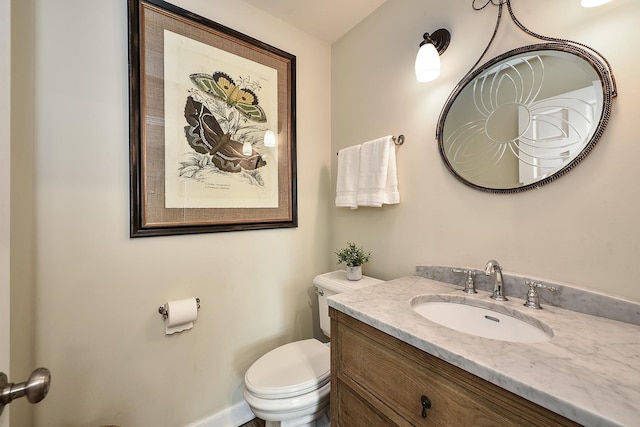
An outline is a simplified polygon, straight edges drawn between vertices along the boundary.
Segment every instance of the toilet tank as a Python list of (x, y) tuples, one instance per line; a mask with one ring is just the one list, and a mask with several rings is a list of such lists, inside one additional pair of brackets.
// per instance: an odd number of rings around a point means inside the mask
[(384, 281), (363, 275), (361, 280), (353, 281), (347, 279), (345, 270), (339, 270), (319, 275), (314, 278), (313, 282), (317, 290), (319, 306), (319, 314), (320, 326), (324, 334), (330, 338), (330, 320), (328, 312), (328, 308), (327, 297), (340, 293), (359, 289), (379, 283)]

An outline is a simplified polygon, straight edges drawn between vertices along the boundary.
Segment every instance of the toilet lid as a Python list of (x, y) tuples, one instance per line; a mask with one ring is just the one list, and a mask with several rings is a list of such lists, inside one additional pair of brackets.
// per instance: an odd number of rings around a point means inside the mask
[(301, 395), (317, 389), (330, 381), (330, 348), (316, 339), (308, 339), (287, 344), (277, 348), (260, 357), (247, 371), (245, 375), (245, 384), (248, 391), (257, 397), (277, 399)]

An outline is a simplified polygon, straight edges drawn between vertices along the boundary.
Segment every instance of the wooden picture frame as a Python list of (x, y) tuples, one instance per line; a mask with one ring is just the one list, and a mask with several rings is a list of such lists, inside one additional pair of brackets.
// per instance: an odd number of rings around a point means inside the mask
[[(160, 0), (128, 0), (129, 23), (130, 131), (130, 236), (135, 237), (297, 227), (295, 80), (295, 56), (212, 21)], [(268, 146), (266, 134), (276, 138), (273, 146)]]

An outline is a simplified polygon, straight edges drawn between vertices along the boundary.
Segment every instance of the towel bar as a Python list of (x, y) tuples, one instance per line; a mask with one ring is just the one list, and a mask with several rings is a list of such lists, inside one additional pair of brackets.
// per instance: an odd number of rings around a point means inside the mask
[[(398, 135), (398, 137), (394, 136), (392, 136), (392, 138), (395, 145), (398, 146), (403, 145), (403, 144), (405, 140), (405, 136), (402, 134)], [(336, 154), (338, 154), (337, 152)]]
[(395, 145), (403, 145), (403, 144), (405, 140), (405, 136), (402, 134), (401, 134), (396, 138), (394, 135), (392, 138), (394, 142)]

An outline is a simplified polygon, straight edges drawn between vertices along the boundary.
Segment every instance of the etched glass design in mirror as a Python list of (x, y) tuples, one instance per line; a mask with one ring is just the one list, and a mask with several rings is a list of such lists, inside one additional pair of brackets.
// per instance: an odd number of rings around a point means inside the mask
[(610, 115), (612, 87), (603, 64), (588, 52), (577, 47), (564, 44), (548, 43), (521, 47), (494, 58), (462, 80), (449, 98), (438, 123), (438, 141), (441, 155), (450, 171), (465, 184), (480, 190), (501, 193), (516, 192), (538, 187), (555, 179), (571, 169), (586, 156), (600, 138)]

